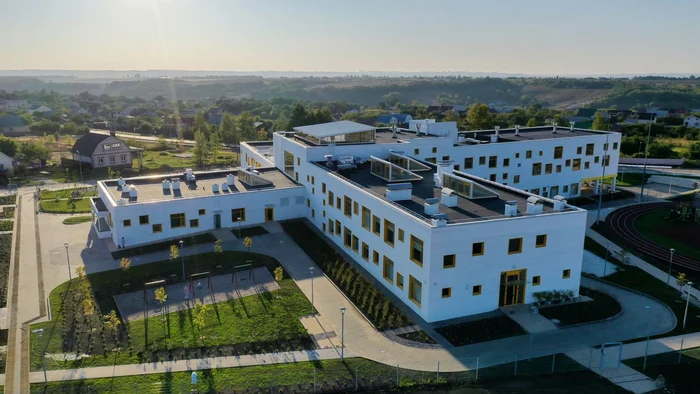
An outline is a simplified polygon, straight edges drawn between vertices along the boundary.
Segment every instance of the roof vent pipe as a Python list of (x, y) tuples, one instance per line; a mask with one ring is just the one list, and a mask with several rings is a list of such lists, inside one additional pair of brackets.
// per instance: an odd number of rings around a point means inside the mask
[(572, 132), (574, 131), (574, 127), (575, 123), (576, 122), (572, 121), (568, 123), (570, 123), (570, 131)]
[(552, 127), (552, 132), (555, 133), (556, 133), (557, 129), (557, 126), (556, 122), (553, 122)]
[(495, 126), (495, 135), (498, 136), (500, 131), (500, 126)]
[(519, 135), (520, 131), (520, 125), (517, 125), (516, 123), (515, 128), (515, 135)]

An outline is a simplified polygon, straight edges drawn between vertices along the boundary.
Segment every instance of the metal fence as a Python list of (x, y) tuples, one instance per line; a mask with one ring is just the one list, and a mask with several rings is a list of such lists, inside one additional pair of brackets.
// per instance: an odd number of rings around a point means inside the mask
[[(337, 360), (236, 368), (203, 370), (198, 371), (197, 384), (192, 384), (190, 372), (179, 372), (109, 379), (49, 383), (48, 387), (41, 384), (32, 385), (31, 393), (199, 393), (333, 393), (377, 390), (442, 389), (513, 377), (552, 374), (585, 370), (584, 366), (561, 353), (550, 356), (532, 358), (518, 357), (515, 362), (489, 367), (481, 367), (478, 356), (467, 361), (448, 361), (436, 362), (434, 371), (422, 371), (414, 369), (418, 364), (407, 363), (393, 366), (381, 364), (358, 358), (347, 358), (343, 361)], [(465, 367), (467, 371), (451, 372)]]

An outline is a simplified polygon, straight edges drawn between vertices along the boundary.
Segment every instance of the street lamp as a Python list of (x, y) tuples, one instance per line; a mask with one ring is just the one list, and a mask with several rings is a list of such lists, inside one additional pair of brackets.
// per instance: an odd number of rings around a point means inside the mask
[(184, 241), (182, 240), (179, 241), (180, 249), (180, 254), (182, 266), (182, 271), (183, 281), (187, 280), (186, 279), (185, 272), (184, 258), (183, 251)]
[(643, 174), (641, 187), (640, 198), (640, 203), (643, 202), (644, 190), (645, 185), (646, 181), (646, 176), (647, 164), (649, 149), (650, 138), (651, 128), (652, 123), (650, 121), (648, 131), (645, 148), (645, 151), (643, 167)]
[[(648, 321), (647, 328), (647, 337), (645, 349), (645, 353), (643, 363), (643, 372), (646, 368), (647, 362), (648, 351), (650, 336), (651, 319), (647, 316), (647, 323)], [(649, 312), (651, 308), (651, 307), (647, 305), (643, 306), (647, 312)]]
[(67, 263), (68, 267), (69, 281), (72, 280), (72, 276), (71, 271), (69, 254), (68, 247), (68, 243), (66, 242), (65, 241), (64, 246), (66, 250)]
[(667, 282), (667, 288), (669, 287), (670, 283), (671, 274), (672, 270), (673, 258), (675, 251), (675, 249), (671, 248), (670, 251), (670, 255), (669, 268)]
[(309, 269), (311, 278), (311, 313), (313, 316), (314, 312), (314, 281), (313, 283), (314, 275), (314, 267), (310, 267)]
[(689, 302), (691, 295), (691, 291), (693, 283), (694, 282), (687, 282), (688, 289), (687, 292), (687, 297), (685, 310), (683, 322), (683, 330), (685, 330), (686, 326), (686, 322), (688, 310)]
[(341, 314), (341, 360), (344, 360), (344, 318), (346, 310), (346, 307), (342, 307), (340, 308)]
[(241, 239), (241, 222), (242, 218), (240, 216), (237, 218), (238, 226), (238, 238)]
[(608, 151), (609, 139), (609, 132), (606, 135), (606, 143), (605, 141), (603, 156), (601, 161), (602, 171), (602, 175), (601, 179), (598, 183), (598, 192), (599, 194), (598, 209), (596, 221), (596, 226), (600, 221), (600, 217), (602, 206), (603, 192), (604, 188), (605, 176), (605, 170), (607, 165), (606, 160)]

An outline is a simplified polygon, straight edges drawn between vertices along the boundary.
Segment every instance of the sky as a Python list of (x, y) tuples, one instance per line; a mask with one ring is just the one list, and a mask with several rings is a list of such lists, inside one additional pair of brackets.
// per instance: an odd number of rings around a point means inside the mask
[(574, 74), (637, 74), (700, 73), (700, 1), (696, 0), (490, 0), (65, 0), (0, 0), (0, 69), (126, 70), (168, 69), (189, 70), (264, 71), (401, 71), (408, 72), (431, 71), (492, 72), (559, 75)]

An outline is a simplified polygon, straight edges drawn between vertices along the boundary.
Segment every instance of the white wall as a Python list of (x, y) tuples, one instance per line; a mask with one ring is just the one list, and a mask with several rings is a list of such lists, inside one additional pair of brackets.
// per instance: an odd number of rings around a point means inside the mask
[[(92, 166), (95, 168), (117, 166), (132, 166), (132, 155), (130, 149), (126, 143), (114, 137), (111, 136), (99, 143), (94, 152), (92, 152)], [(121, 143), (120, 147), (116, 149), (104, 150), (104, 144), (113, 144), (115, 143)], [(88, 153), (89, 152), (81, 152), (81, 155)], [(112, 157), (115, 161), (110, 161)], [(101, 158), (103, 162), (99, 162)]]
[[(304, 187), (292, 187), (290, 188), (258, 190), (226, 195), (215, 195), (204, 197), (177, 199), (161, 201), (128, 203), (122, 206), (115, 206), (105, 200), (105, 191), (101, 189), (99, 193), (112, 215), (114, 226), (112, 230), (112, 240), (119, 245), (123, 236), (127, 246), (158, 241), (175, 237), (179, 237), (215, 229), (214, 214), (220, 210), (222, 228), (235, 227), (239, 225), (232, 221), (231, 210), (235, 208), (246, 208), (246, 220), (240, 225), (247, 226), (265, 222), (264, 212), (266, 207), (274, 207), (274, 221), (303, 217)], [(187, 227), (170, 229), (170, 214), (185, 213)], [(140, 225), (138, 218), (142, 215), (149, 215), (149, 225)], [(189, 228), (189, 219), (199, 219), (199, 228)], [(153, 233), (152, 224), (162, 224), (163, 232)], [(131, 219), (131, 227), (124, 227), (123, 219)], [(205, 215), (199, 216), (199, 209), (206, 209)]]
[(14, 161), (12, 158), (1, 152), (0, 153), (0, 170), (6, 170), (14, 168)]
[(241, 165), (246, 165), (248, 158), (252, 159), (262, 164), (263, 167), (275, 167), (274, 161), (262, 155), (262, 154), (251, 146), (244, 142), (240, 143), (240, 151)]

